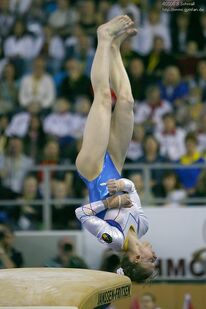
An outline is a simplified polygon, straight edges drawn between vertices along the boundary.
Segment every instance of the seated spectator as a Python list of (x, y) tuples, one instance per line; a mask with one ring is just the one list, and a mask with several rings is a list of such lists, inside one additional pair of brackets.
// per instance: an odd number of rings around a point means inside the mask
[(133, 134), (131, 142), (129, 144), (127, 152), (126, 161), (127, 162), (131, 162), (131, 163), (135, 161), (140, 157), (143, 155), (143, 149), (142, 144), (145, 134), (144, 126), (140, 124), (135, 123), (134, 126)]
[[(168, 162), (165, 157), (162, 157), (159, 152), (159, 144), (155, 137), (153, 135), (149, 134), (147, 135), (146, 135), (143, 142), (143, 146), (144, 152), (143, 156), (139, 158), (136, 162), (139, 163), (144, 163), (150, 165), (156, 163), (161, 163)], [(160, 182), (164, 173), (164, 171), (160, 169), (151, 169), (150, 175), (151, 181), (150, 186), (152, 187), (156, 184)]]
[(135, 27), (138, 27), (140, 22), (140, 13), (139, 9), (135, 4), (130, 1), (121, 0), (116, 3), (114, 3), (108, 11), (107, 20), (109, 20), (117, 16), (121, 15), (125, 15), (125, 14), (130, 16), (134, 22), (135, 23)]
[(175, 115), (171, 113), (168, 113), (163, 115), (162, 120), (163, 118), (163, 126), (161, 130), (157, 131), (155, 135), (160, 144), (160, 154), (168, 158), (169, 160), (174, 161), (178, 160), (185, 152), (185, 147), (184, 143), (185, 137), (186, 132), (181, 128), (176, 126), (176, 122)]
[(174, 64), (174, 60), (171, 54), (167, 52), (166, 51), (163, 38), (160, 36), (155, 36), (154, 39), (153, 43), (153, 47), (149, 54), (146, 55), (144, 59), (146, 73), (155, 80), (155, 78), (159, 78), (162, 74), (164, 69), (169, 65), (170, 65)]
[(94, 56), (94, 51), (90, 37), (83, 32), (79, 25), (74, 29), (72, 36), (67, 39), (66, 39), (65, 43), (66, 47), (66, 55), (68, 59), (72, 58), (76, 59), (82, 63), (84, 68), (84, 72), (86, 76), (90, 77), (90, 73), (93, 60)]
[(63, 80), (60, 86), (60, 95), (65, 98), (73, 104), (74, 104), (77, 99), (82, 96), (88, 96), (90, 99), (92, 96), (92, 90), (89, 78), (83, 73), (83, 67), (81, 63), (75, 59), (69, 59), (66, 63), (66, 70), (68, 75)]
[(117, 270), (120, 264), (120, 259), (119, 255), (112, 250), (110, 249), (106, 249), (103, 253), (102, 257), (102, 261), (100, 266), (100, 270), (102, 271), (113, 272), (115, 273)]
[(74, 268), (88, 268), (84, 260), (76, 254), (74, 250), (74, 246), (71, 240), (68, 236), (62, 236), (58, 241), (58, 251), (56, 256), (52, 258), (48, 261), (45, 264), (46, 267), (55, 267)]
[(78, 14), (79, 12), (79, 24), (87, 35), (93, 35), (93, 37), (96, 33), (97, 25), (97, 17), (98, 15), (96, 13), (97, 9), (95, 6), (95, 2), (91, 0), (87, 0), (80, 2), (79, 7)]
[(75, 120), (72, 113), (69, 112), (70, 108), (71, 110), (71, 106), (70, 104), (67, 100), (63, 98), (59, 98), (56, 102), (54, 106), (54, 112), (45, 117), (43, 124), (44, 130), (46, 134), (60, 138), (61, 137), (73, 137), (76, 127)]
[(156, 36), (158, 36), (162, 38), (164, 42), (165, 50), (169, 51), (171, 47), (171, 42), (168, 25), (162, 22), (161, 17), (160, 11), (154, 8), (151, 8), (148, 13), (148, 15), (139, 31), (139, 35), (134, 38), (134, 41), (136, 41), (136, 46), (135, 50), (141, 54), (144, 55), (148, 54), (152, 49), (154, 38)]
[(185, 205), (185, 200), (187, 195), (185, 190), (181, 188), (177, 175), (172, 171), (167, 171), (163, 176), (162, 182), (153, 187), (153, 192), (156, 197), (166, 198), (166, 202), (164, 202), (164, 206), (171, 207), (177, 207)]
[(189, 95), (187, 99), (183, 102), (182, 103), (176, 111), (176, 119), (178, 123), (188, 131), (193, 131), (197, 129), (199, 127), (200, 121), (201, 116), (206, 112), (206, 107), (204, 103), (202, 101), (202, 92), (201, 88), (195, 86), (195, 87), (190, 88)]
[(17, 0), (8, 1), (10, 2), (10, 9), (13, 14), (17, 15), (17, 16), (26, 14), (30, 9), (30, 8), (32, 1), (33, 0), (20, 0), (22, 1)]
[(152, 192), (147, 193), (146, 194), (145, 189), (143, 176), (141, 172), (134, 172), (129, 175), (129, 179), (133, 182), (136, 188), (138, 194), (142, 203), (147, 205), (148, 206), (154, 205), (153, 199), (153, 195)]
[(24, 261), (22, 253), (15, 248), (14, 245), (14, 235), (13, 230), (9, 227), (11, 226), (1, 224), (0, 227), (0, 268), (2, 269), (19, 268), (23, 267)]
[(17, 70), (17, 74), (20, 76), (25, 73), (30, 69), (31, 61), (36, 57), (39, 55), (40, 50), (42, 43), (41, 37), (39, 36), (35, 37), (30, 34), (26, 31), (25, 24), (22, 20), (16, 20), (14, 25), (13, 30), (10, 35), (6, 38), (4, 45), (4, 50), (5, 56), (11, 59), (15, 63)]
[(203, 158), (201, 153), (198, 151), (197, 146), (197, 137), (192, 133), (188, 133), (185, 138), (185, 141), (186, 153), (179, 159), (178, 163), (185, 167), (178, 169), (176, 169), (176, 172), (183, 187), (187, 190), (188, 194), (193, 194), (199, 178), (202, 169), (198, 167), (195, 167), (187, 169), (187, 166), (191, 166), (196, 163), (203, 163), (205, 162)]
[(199, 151), (204, 154), (205, 158), (206, 156), (206, 113), (203, 113), (200, 119), (198, 128), (197, 129), (198, 148)]
[(65, 55), (65, 50), (64, 43), (61, 37), (56, 34), (55, 33), (52, 28), (47, 25), (43, 28), (44, 41), (43, 39), (43, 42), (42, 47), (40, 52), (42, 57), (43, 56), (45, 60), (46, 58), (46, 66), (49, 73), (54, 74), (55, 74), (61, 69), (62, 65)]
[(195, 31), (196, 36), (195, 37), (196, 41), (198, 44), (199, 49), (204, 52), (206, 51), (206, 14), (205, 12), (201, 14), (200, 19), (200, 27), (199, 31)]
[(179, 67), (181, 74), (183, 78), (190, 79), (195, 75), (196, 71), (196, 67), (198, 63), (199, 59), (198, 54), (198, 46), (196, 42), (194, 41), (189, 41), (187, 44), (185, 53), (177, 58), (177, 66)]
[(84, 129), (89, 111), (91, 106), (91, 101), (86, 97), (79, 97), (74, 108), (74, 112), (75, 112), (74, 116), (76, 127), (75, 131), (73, 135), (76, 138), (82, 138), (83, 136)]
[(37, 205), (33, 203), (35, 201), (40, 199), (41, 197), (38, 188), (38, 183), (36, 177), (30, 174), (26, 176), (24, 180), (22, 194), (20, 198), (18, 200), (22, 202), (22, 204), (17, 206), (12, 207), (10, 211), (9, 211), (11, 219), (12, 219), (13, 225), (16, 230), (37, 230), (41, 229), (43, 224), (42, 221), (42, 205)]
[(15, 18), (15, 17), (10, 10), (10, 1), (6, 0), (2, 0), (1, 2), (0, 0), (0, 37), (4, 38), (7, 37), (13, 25)]
[(8, 58), (5, 57), (3, 49), (3, 38), (0, 37), (0, 77), (1, 79), (4, 69), (5, 66), (8, 62)]
[(148, 78), (145, 73), (145, 70), (143, 61), (139, 58), (133, 58), (129, 63), (128, 71), (128, 75), (130, 82), (132, 90), (132, 93), (135, 101), (141, 101), (145, 99), (145, 93), (148, 82)]
[(68, 181), (65, 180), (67, 179), (55, 179), (52, 186), (53, 188), (52, 192), (52, 196), (55, 200), (53, 205), (52, 206), (52, 229), (57, 230), (79, 229), (79, 224), (76, 218), (75, 213), (76, 206), (66, 203), (68, 202), (64, 201), (70, 197), (74, 197), (73, 186), (73, 175), (74, 174), (70, 173), (69, 174), (72, 178), (68, 187)]
[(32, 1), (30, 6), (29, 13), (25, 16), (28, 27), (29, 28), (34, 25), (38, 27), (40, 26), (40, 27), (44, 24), (45, 24), (47, 18), (46, 13), (44, 7), (45, 2), (42, 0), (35, 0), (37, 1)]
[(50, 108), (53, 104), (55, 99), (55, 90), (54, 83), (51, 76), (45, 72), (45, 61), (39, 57), (34, 62), (32, 74), (25, 76), (22, 80), (20, 85), (19, 102), (22, 107), (26, 107), (32, 103), (35, 104), (42, 110)]
[(201, 200), (203, 201), (201, 202), (195, 202), (195, 205), (201, 205), (205, 206), (206, 190), (206, 171), (204, 170), (203, 170), (200, 175), (198, 179), (198, 181), (195, 189), (193, 194), (189, 196), (192, 198), (194, 197), (195, 198), (205, 198)]
[(25, 154), (31, 158), (35, 163), (39, 162), (40, 159), (42, 154), (42, 150), (46, 142), (46, 136), (43, 130), (41, 118), (39, 114), (31, 114), (30, 117), (30, 121), (27, 129), (26, 134), (23, 139), (24, 145)]
[(65, 36), (71, 33), (72, 28), (77, 21), (77, 13), (75, 9), (71, 7), (72, 2), (68, 0), (57, 0), (57, 9), (52, 13), (51, 14), (49, 18), (48, 23), (55, 31), (57, 33), (62, 36)]
[(8, 140), (8, 137), (6, 135), (6, 130), (8, 126), (9, 122), (9, 116), (6, 114), (0, 114), (0, 155), (4, 154), (6, 149), (6, 145)]
[(157, 306), (156, 302), (156, 298), (153, 294), (149, 293), (144, 293), (141, 297), (140, 301), (141, 309), (162, 309), (158, 306)]
[(159, 85), (161, 93), (161, 98), (165, 100), (169, 101), (174, 108), (179, 106), (181, 105), (183, 100), (188, 97), (189, 89), (187, 83), (181, 81), (181, 76), (178, 67), (174, 66), (170, 66), (165, 69), (162, 82), (161, 81)]
[(6, 187), (17, 193), (20, 193), (22, 189), (23, 183), (24, 178), (28, 172), (32, 167), (33, 163), (32, 159), (26, 156), (23, 151), (23, 143), (21, 139), (17, 137), (11, 137), (8, 143), (8, 146), (6, 151), (4, 155), (0, 155), (0, 173), (2, 177), (2, 184)]
[[(56, 139), (49, 139), (44, 146), (43, 150), (42, 157), (39, 162), (39, 166), (40, 165), (44, 166), (57, 165), (61, 163), (60, 150), (60, 148), (58, 142), (57, 143)], [(43, 171), (39, 171), (38, 174), (38, 181), (39, 181), (41, 185), (41, 190), (43, 195), (45, 189), (43, 181), (44, 181), (44, 173)], [(53, 170), (50, 175), (50, 177), (52, 177), (56, 174), (55, 173)]]
[(0, 113), (3, 113), (12, 112), (16, 109), (17, 105), (18, 91), (18, 85), (16, 79), (15, 72), (15, 68), (13, 64), (11, 63), (7, 63), (4, 68), (2, 77), (0, 81)]
[(182, 13), (182, 12), (178, 14), (176, 19), (175, 24), (171, 29), (172, 47), (172, 51), (177, 54), (180, 54), (185, 53), (187, 44), (189, 41), (193, 39), (193, 32), (191, 31), (190, 22), (190, 15), (186, 13)]
[(134, 119), (135, 123), (140, 123), (144, 125), (147, 132), (148, 131), (153, 131), (156, 127), (156, 129), (160, 129), (162, 126), (162, 116), (166, 113), (171, 112), (172, 109), (170, 104), (165, 100), (160, 98), (160, 91), (158, 87), (154, 86), (150, 86), (147, 90), (146, 95), (146, 101), (140, 104), (135, 106), (135, 114)]
[(201, 88), (202, 92), (202, 98), (203, 102), (206, 102), (206, 60), (200, 60), (197, 66), (197, 74), (194, 80), (192, 81), (190, 86), (193, 87), (197, 86), (197, 87)]
[(132, 42), (131, 38), (128, 38), (128, 39), (122, 42), (121, 47), (121, 53), (124, 65), (127, 70), (128, 70), (129, 64), (130, 66), (130, 61), (134, 59), (135, 58), (141, 59), (141, 57), (139, 53), (135, 51), (134, 50), (132, 46)]

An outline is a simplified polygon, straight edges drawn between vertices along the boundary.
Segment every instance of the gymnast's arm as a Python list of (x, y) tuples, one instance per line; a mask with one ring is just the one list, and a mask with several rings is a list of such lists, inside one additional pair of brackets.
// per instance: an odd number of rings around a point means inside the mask
[(102, 219), (95, 215), (104, 210), (113, 208), (122, 207), (128, 208), (132, 206), (132, 204), (129, 198), (128, 194), (124, 194), (120, 196), (112, 196), (102, 201), (98, 201), (85, 205), (81, 207), (77, 208), (75, 212), (78, 219), (87, 230), (96, 237), (97, 237), (99, 241), (104, 242), (109, 242), (109, 240), (112, 240), (111, 248), (115, 249), (119, 249), (122, 244), (122, 234), (116, 227), (112, 226)]

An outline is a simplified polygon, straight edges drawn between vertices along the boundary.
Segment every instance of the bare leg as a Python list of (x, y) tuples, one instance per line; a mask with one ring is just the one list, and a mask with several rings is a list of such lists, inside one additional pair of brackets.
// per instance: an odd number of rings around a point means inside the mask
[(121, 16), (115, 18), (109, 22), (99, 27), (97, 32), (98, 40), (98, 44), (91, 72), (91, 80), (94, 92), (94, 100), (88, 116), (85, 128), (82, 147), (76, 161), (77, 168), (83, 176), (90, 180), (94, 179), (101, 171), (105, 155), (108, 145), (110, 133), (111, 115), (111, 98), (109, 80), (109, 68), (111, 45), (115, 37), (128, 28), (129, 24), (128, 20), (125, 16)]
[(113, 42), (111, 50), (110, 67), (110, 77), (113, 88), (117, 97), (117, 101), (115, 107), (112, 117), (111, 124), (110, 137), (109, 141), (108, 150), (110, 154), (117, 169), (121, 172), (125, 160), (127, 149), (132, 137), (134, 120), (133, 109), (133, 98), (130, 83), (126, 71), (123, 64), (120, 52), (120, 46), (123, 41), (130, 36), (137, 34), (137, 30), (130, 28), (124, 33), (120, 36), (116, 38)]

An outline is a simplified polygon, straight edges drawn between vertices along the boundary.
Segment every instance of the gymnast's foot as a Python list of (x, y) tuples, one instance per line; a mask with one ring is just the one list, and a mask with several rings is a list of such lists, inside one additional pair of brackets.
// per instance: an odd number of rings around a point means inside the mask
[(130, 27), (132, 27), (127, 29), (125, 31), (115, 38), (114, 39), (112, 42), (112, 48), (117, 49), (119, 49), (123, 41), (130, 37), (135, 36), (137, 33), (138, 32), (136, 28), (132, 28), (133, 24), (134, 24), (133, 21)]
[(120, 35), (133, 25), (133, 23), (131, 19), (126, 15), (122, 15), (114, 18), (110, 21), (100, 26), (97, 31), (98, 38), (99, 40), (103, 40), (105, 39), (111, 41), (115, 38)]

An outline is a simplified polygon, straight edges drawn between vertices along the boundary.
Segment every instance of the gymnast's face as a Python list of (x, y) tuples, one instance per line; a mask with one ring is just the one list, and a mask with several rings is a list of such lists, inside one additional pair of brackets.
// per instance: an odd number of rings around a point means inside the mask
[(154, 269), (155, 267), (155, 262), (157, 258), (155, 253), (152, 248), (152, 246), (149, 242), (145, 241), (141, 242), (138, 242), (138, 244), (132, 253), (130, 253), (129, 258), (131, 262), (137, 263), (141, 262), (143, 264), (147, 265), (147, 268)]

